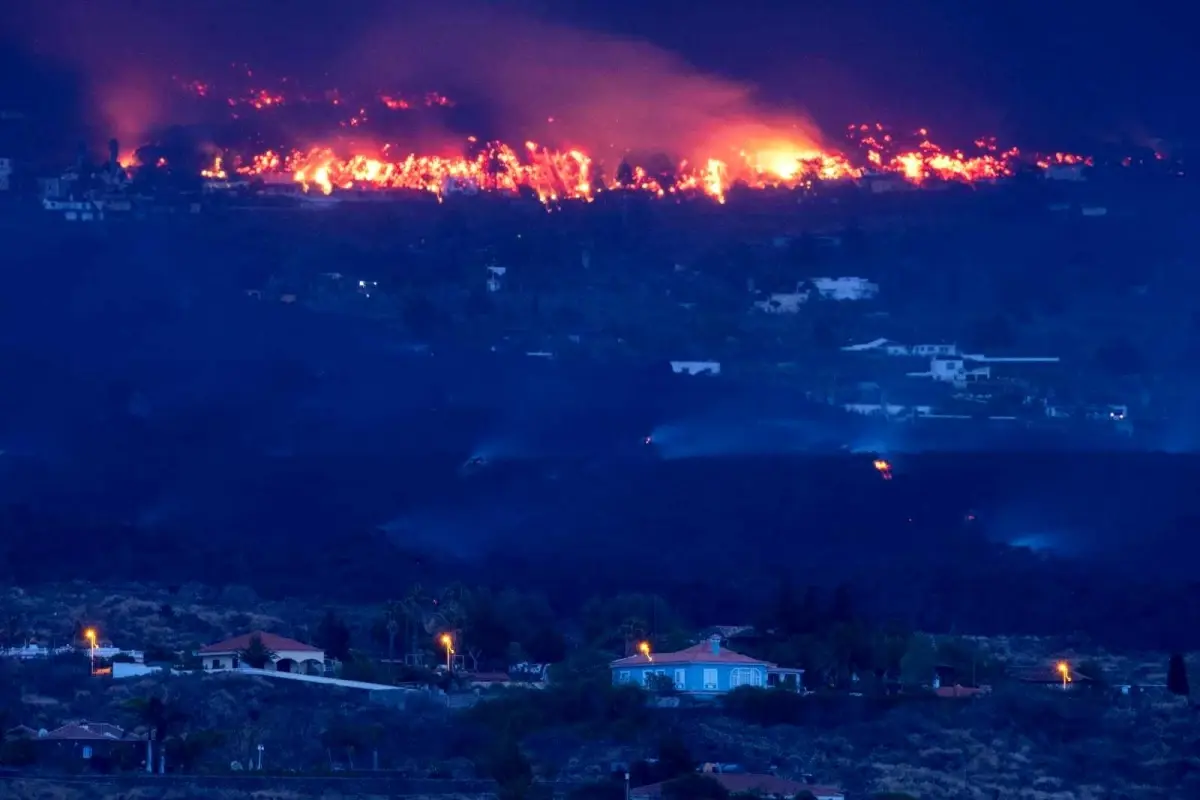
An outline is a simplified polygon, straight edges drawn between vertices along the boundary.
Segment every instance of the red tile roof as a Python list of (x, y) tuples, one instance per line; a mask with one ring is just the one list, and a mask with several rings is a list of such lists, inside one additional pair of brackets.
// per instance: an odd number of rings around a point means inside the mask
[[(820, 800), (845, 797), (843, 791), (834, 787), (810, 785), (772, 775), (740, 773), (702, 773), (706, 776), (720, 783), (730, 794), (758, 794), (768, 796), (791, 797), (808, 792)], [(664, 783), (657, 783), (633, 789), (630, 793), (631, 797), (654, 798), (661, 796)]]
[(653, 663), (662, 665), (683, 664), (748, 664), (775, 667), (772, 663), (738, 653), (722, 646), (714, 653), (711, 641), (705, 641), (680, 651), (661, 653), (653, 653), (648, 657), (641, 654), (637, 654), (611, 662), (611, 667), (641, 666)]
[(203, 647), (199, 650), (199, 654), (219, 654), (240, 652), (249, 648), (251, 640), (256, 636), (260, 637), (264, 646), (274, 652), (297, 652), (324, 653), (321, 649), (289, 638), (266, 632), (257, 631), (235, 637)]
[(957, 684), (953, 686), (941, 686), (934, 690), (936, 695), (943, 698), (971, 698), (990, 692), (990, 687), (964, 687)]
[(120, 727), (106, 723), (96, 723), (85, 721), (79, 721), (66, 724), (48, 733), (44, 738), (49, 739), (76, 741), (115, 741), (132, 740), (140, 738), (127, 733)]

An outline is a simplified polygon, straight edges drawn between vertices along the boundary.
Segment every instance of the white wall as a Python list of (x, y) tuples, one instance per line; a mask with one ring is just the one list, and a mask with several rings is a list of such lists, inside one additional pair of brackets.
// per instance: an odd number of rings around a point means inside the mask
[(143, 664), (137, 663), (114, 662), (112, 665), (112, 678), (116, 679), (136, 677), (167, 671), (169, 674), (173, 671), (159, 666), (148, 666)]

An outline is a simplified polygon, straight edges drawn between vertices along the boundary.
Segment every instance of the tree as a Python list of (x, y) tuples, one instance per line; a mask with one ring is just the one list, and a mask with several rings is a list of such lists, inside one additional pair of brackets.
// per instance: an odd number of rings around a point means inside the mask
[(221, 746), (225, 741), (225, 736), (221, 731), (201, 730), (185, 732), (180, 736), (171, 738), (164, 746), (169, 761), (179, 766), (182, 771), (190, 771), (205, 754)]
[(1167, 688), (1173, 694), (1186, 697), (1190, 695), (1190, 689), (1185, 658), (1182, 653), (1172, 653), (1169, 660), (1167, 679)]
[(135, 698), (127, 702), (125, 706), (137, 715), (140, 723), (149, 729), (151, 740), (159, 748), (166, 748), (166, 743), (187, 720), (187, 715), (172, 703), (159, 697)]
[(321, 734), (321, 742), (326, 747), (331, 766), (334, 764), (333, 752), (341, 752), (345, 754), (347, 766), (353, 771), (354, 767), (354, 754), (376, 751), (383, 731), (376, 725), (362, 725), (338, 716)]
[(622, 187), (631, 187), (634, 182), (634, 172), (632, 166), (626, 161), (622, 161), (619, 165), (616, 171), (616, 183)]
[(855, 603), (852, 591), (849, 585), (843, 583), (838, 585), (833, 592), (829, 614), (832, 621), (845, 623), (854, 621), (856, 617)]
[(488, 760), (488, 773), (499, 786), (498, 797), (502, 800), (520, 800), (526, 796), (533, 782), (533, 771), (532, 766), (521, 750), (516, 740), (510, 736), (505, 736), (494, 748)]
[(925, 686), (933, 679), (938, 657), (936, 645), (929, 636), (922, 634), (917, 634), (910, 638), (908, 647), (900, 661), (901, 679), (902, 683), (909, 686)]
[(346, 661), (350, 658), (351, 636), (349, 629), (332, 610), (328, 610), (317, 627), (315, 636), (316, 644), (323, 649), (328, 656), (339, 661)]
[(426, 617), (434, 602), (425, 591), (421, 584), (417, 583), (412, 586), (406, 596), (400, 603), (406, 622), (406, 633), (409, 638), (409, 648), (408, 655), (416, 655), (419, 651), (420, 632), (425, 628)]
[(693, 773), (696, 768), (695, 762), (683, 739), (678, 734), (672, 733), (663, 736), (658, 745), (658, 767), (660, 775), (659, 781), (668, 780)]
[(387, 650), (389, 663), (394, 661), (395, 640), (400, 628), (401, 621), (404, 617), (404, 611), (401, 605), (393, 601), (390, 601), (385, 608), (384, 616), (386, 621), (385, 626), (387, 637)]
[(677, 688), (673, 679), (670, 675), (664, 674), (653, 674), (647, 676), (646, 683), (647, 691), (659, 695), (672, 695), (677, 694)]
[(254, 634), (251, 638), (247, 647), (240, 652), (240, 660), (248, 666), (257, 669), (264, 669), (276, 660), (277, 655), (265, 645), (260, 635)]

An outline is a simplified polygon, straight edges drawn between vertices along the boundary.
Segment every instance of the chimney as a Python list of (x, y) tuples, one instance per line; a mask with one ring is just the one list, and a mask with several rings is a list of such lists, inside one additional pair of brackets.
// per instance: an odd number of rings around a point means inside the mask
[(111, 167), (117, 167), (119, 160), (119, 144), (117, 139), (114, 138), (109, 140), (109, 163)]
[(721, 637), (715, 634), (710, 637), (711, 652), (712, 650), (713, 655), (719, 655), (721, 650)]

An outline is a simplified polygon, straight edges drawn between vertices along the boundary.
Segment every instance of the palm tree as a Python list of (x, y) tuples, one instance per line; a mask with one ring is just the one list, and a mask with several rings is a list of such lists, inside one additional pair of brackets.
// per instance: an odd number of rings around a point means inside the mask
[(644, 620), (636, 617), (629, 617), (622, 622), (619, 628), (620, 633), (624, 641), (625, 649), (625, 656), (633, 654), (636, 642), (645, 637), (647, 626)]
[(405, 618), (405, 611), (401, 604), (394, 601), (390, 601), (385, 605), (384, 614), (385, 624), (388, 640), (388, 657), (389, 663), (394, 662), (394, 650), (395, 640), (400, 628), (400, 620)]
[(157, 743), (157, 748), (164, 748), (166, 742), (187, 719), (187, 715), (171, 702), (156, 696), (148, 698), (132, 698), (125, 706), (136, 714), (141, 724), (149, 729), (151, 741)]
[(414, 654), (418, 651), (418, 631), (424, 628), (423, 621), (424, 615), (430, 603), (430, 599), (420, 583), (412, 585), (407, 595), (399, 604), (400, 608), (405, 620), (406, 638), (409, 638), (410, 646), (409, 653)]

